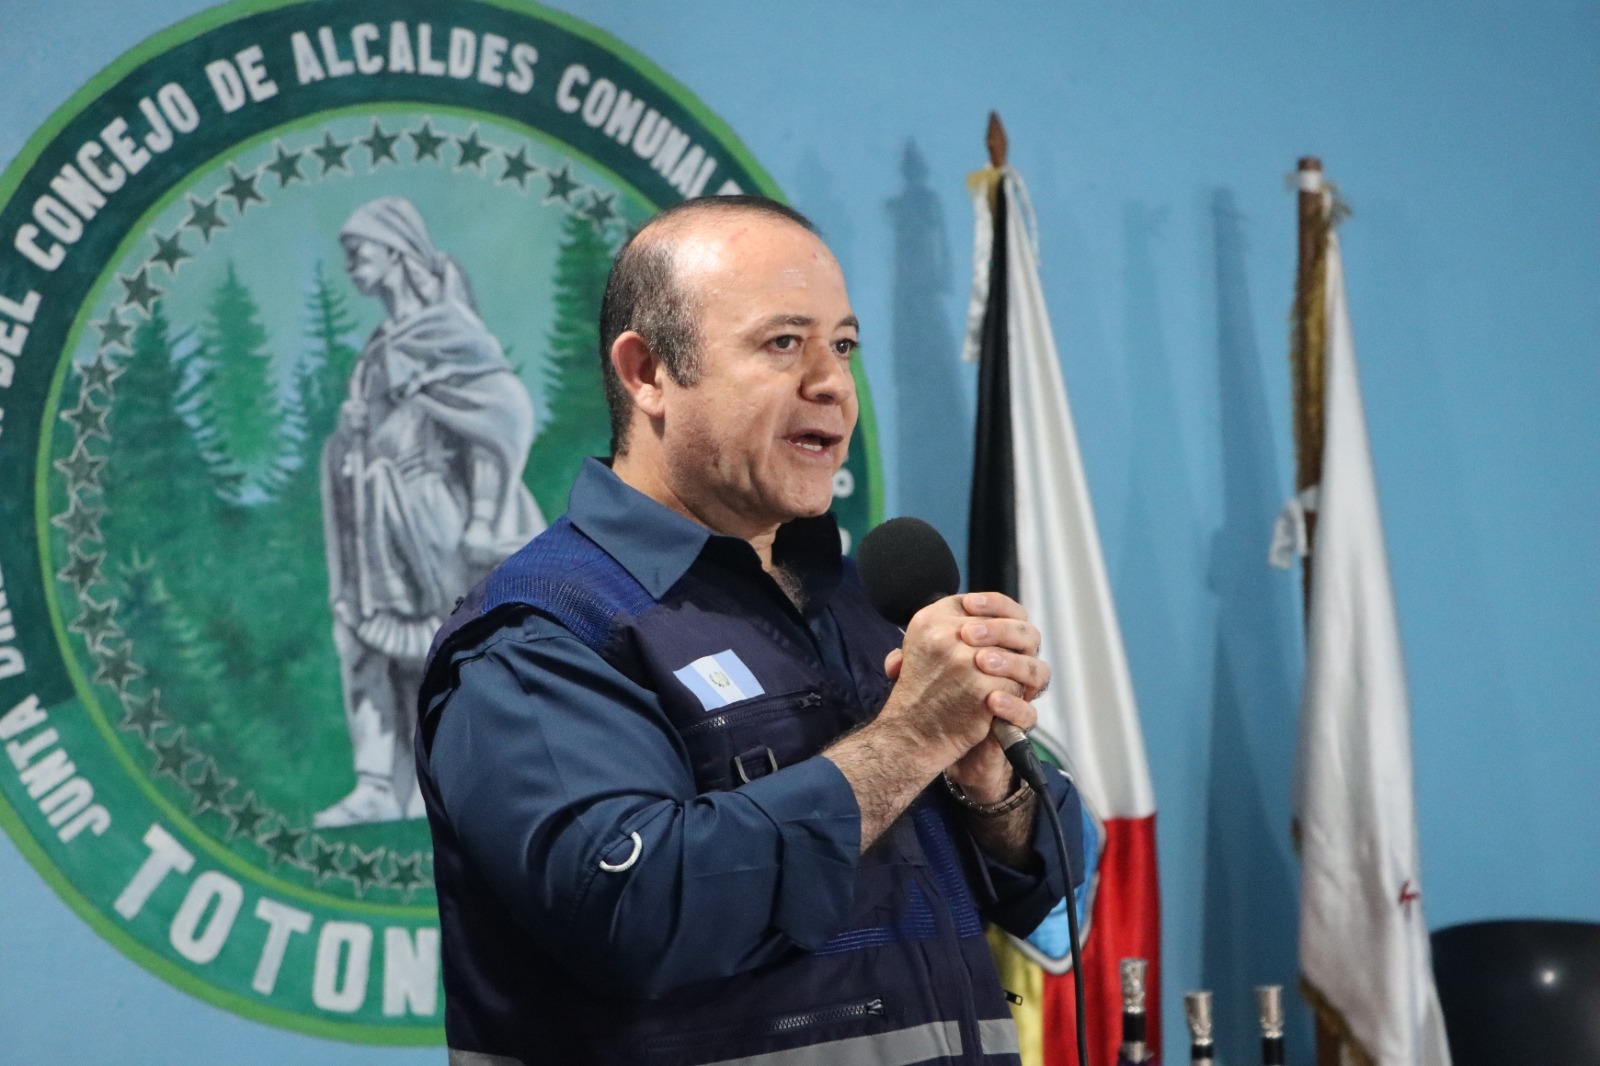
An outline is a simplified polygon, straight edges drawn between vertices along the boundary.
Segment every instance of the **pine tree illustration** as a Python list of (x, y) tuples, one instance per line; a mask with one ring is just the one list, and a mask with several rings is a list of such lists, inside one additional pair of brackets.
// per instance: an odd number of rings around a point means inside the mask
[(278, 499), (282, 516), (279, 531), (286, 557), (297, 560), (297, 570), (313, 571), (319, 597), (325, 597), (327, 575), (322, 559), (321, 455), (326, 442), (337, 425), (340, 407), (348, 393), (348, 382), (360, 352), (349, 340), (356, 325), (342, 292), (329, 282), (321, 260), (314, 267), (312, 286), (305, 305), (307, 343), (296, 366), (291, 407), (285, 416), (287, 449), (286, 472)]
[(273, 378), (267, 331), (261, 323), (259, 306), (239, 278), (231, 260), (225, 277), (212, 294), (198, 356), (208, 372), (209, 425), (216, 433), (215, 445), (225, 467), (240, 474), (242, 495), (252, 495), (251, 490), (274, 490), (283, 447), (280, 433), (281, 405)]
[[(202, 631), (203, 606), (218, 595), (213, 569), (219, 557), (215, 533), (229, 507), (220, 496), (233, 486), (219, 481), (181, 408), (197, 403), (175, 350), (185, 345), (185, 333), (174, 337), (159, 301), (134, 333), (132, 352), (123, 366), (107, 425), (113, 444), (102, 479), (105, 514), (100, 525), (116, 594), (123, 604), (118, 618), (141, 663), (160, 664), (151, 684), (167, 683), (169, 697), (177, 697), (182, 686), (158, 672), (179, 663), (199, 687), (191, 695), (200, 702), (217, 696), (211, 684), (222, 675), (225, 652)], [(157, 600), (186, 603), (183, 609), (143, 609)], [(155, 572), (171, 575), (157, 597), (151, 589)], [(169, 656), (175, 639), (183, 644), (182, 656)], [(172, 621), (179, 613), (186, 619), (180, 625)]]
[[(256, 606), (246, 623), (254, 671), (239, 680), (241, 698), (270, 710), (276, 736), (268, 751), (301, 750), (313, 756), (274, 768), (260, 768), (264, 777), (282, 777), (285, 794), (318, 797), (328, 788), (347, 788), (348, 760), (344, 748), (338, 665), (332, 644), (321, 492), (321, 452), (336, 423), (358, 352), (349, 340), (356, 324), (341, 293), (318, 262), (304, 309), (306, 345), (294, 374), (294, 390), (285, 437), (289, 451), (283, 483), (273, 501), (249, 511), (250, 549), (256, 553), (255, 578)], [(333, 766), (315, 762), (320, 752), (339, 753)]]
[(328, 281), (323, 263), (319, 260), (314, 269), (313, 286), (305, 308), (309, 322), (306, 335), (311, 344), (310, 351), (299, 367), (296, 383), (297, 406), (303, 438), (300, 454), (308, 458), (313, 469), (323, 443), (336, 426), (340, 406), (347, 394), (349, 379), (359, 355), (359, 349), (348, 340), (356, 326), (355, 318), (348, 308), (344, 293)]
[(114, 445), (103, 478), (106, 514), (102, 527), (112, 560), (127, 562), (138, 552), (145, 558), (198, 561), (211, 551), (211, 530), (220, 510), (219, 495), (233, 490), (233, 483), (219, 478), (205, 456), (188, 411), (198, 411), (201, 399), (176, 351), (185, 344), (187, 333), (174, 334), (159, 301), (135, 331), (131, 355), (126, 359), (107, 424)]
[(549, 340), (550, 354), (545, 390), (546, 406), (523, 478), (547, 519), (553, 519), (566, 510), (568, 492), (585, 456), (608, 454), (609, 426), (599, 362), (597, 320), (613, 249), (584, 217), (574, 214), (566, 217), (554, 278), (555, 317)]
[(194, 737), (212, 732), (207, 722), (195, 718), (191, 712), (217, 705), (228, 697), (223, 651), (205, 635), (204, 627), (174, 597), (151, 559), (136, 551), (115, 568), (114, 577), (120, 593), (118, 619), (126, 631), (146, 672), (143, 680), (150, 690), (160, 692), (159, 699), (168, 716)]

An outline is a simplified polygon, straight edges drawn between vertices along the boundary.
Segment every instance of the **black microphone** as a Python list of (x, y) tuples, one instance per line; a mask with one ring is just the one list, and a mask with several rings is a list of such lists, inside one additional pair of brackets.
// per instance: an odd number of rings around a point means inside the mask
[[(960, 575), (956, 561), (944, 537), (930, 524), (916, 517), (904, 516), (888, 520), (869, 531), (858, 548), (857, 561), (870, 603), (885, 619), (905, 630), (912, 616), (927, 605), (959, 591)], [(993, 719), (990, 730), (1005, 752), (1008, 761), (1023, 780), (1043, 794), (1042, 771), (1024, 732), (1008, 721)]]

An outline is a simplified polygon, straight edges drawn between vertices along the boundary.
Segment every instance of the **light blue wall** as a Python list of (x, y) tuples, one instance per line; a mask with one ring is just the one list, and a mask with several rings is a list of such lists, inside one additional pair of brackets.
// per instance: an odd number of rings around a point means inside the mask
[[(1214, 984), (1232, 1025), (1246, 1025), (1241, 992), (1250, 982), (1294, 982), (1294, 865), (1287, 838), (1289, 776), (1300, 666), (1296, 582), (1263, 566), (1269, 525), (1291, 479), (1284, 327), (1293, 274), (1294, 200), (1282, 181), (1299, 154), (1318, 153), (1356, 211), (1342, 233), (1368, 414), (1410, 673), (1419, 820), (1430, 925), (1528, 915), (1600, 920), (1600, 247), (1600, 26), (1593, 3), (1197, 4), (738, 3), (613, 0), (566, 7), (644, 52), (725, 118), (794, 200), (826, 229), (851, 279), (892, 473), (899, 443), (891, 365), (893, 242), (888, 200), (904, 194), (899, 163), (908, 137), (925, 156), (951, 251), (946, 288), (911, 306), (959, 333), (972, 228), (962, 177), (981, 163), (984, 115), (1000, 110), (1038, 215), (1045, 279), (1141, 710), (1158, 801), (1168, 1008), (1191, 986)], [(0, 841), (0, 1060), (117, 1062), (342, 1063), (440, 1061), (438, 1053), (384, 1052), (320, 1043), (247, 1024), (173, 991), (105, 946)], [(0, 156), (8, 161), (52, 110), (126, 47), (200, 7), (186, 0), (5, 0), (0, 13)], [(967, 474), (923, 468), (891, 480), (890, 510)], [(1177, 1048), (1182, 1021), (1169, 1008), (1165, 1036)]]

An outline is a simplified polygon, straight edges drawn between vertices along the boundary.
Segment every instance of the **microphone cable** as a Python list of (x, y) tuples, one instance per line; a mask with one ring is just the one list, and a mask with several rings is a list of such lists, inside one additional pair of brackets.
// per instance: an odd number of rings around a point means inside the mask
[(1073, 977), (1075, 1012), (1075, 1030), (1079, 1066), (1088, 1066), (1085, 999), (1080, 941), (1080, 927), (1072, 863), (1059, 812), (1044, 784), (1042, 767), (1030, 743), (1025, 741), (1005, 749), (1012, 767), (1037, 795), (1036, 810), (1042, 812), (1050, 824), (1065, 882), (1065, 902), (1069, 932), (1069, 948)]
[[(960, 589), (960, 570), (946, 541), (934, 527), (919, 518), (904, 516), (888, 520), (869, 531), (856, 552), (861, 576), (874, 609), (903, 631), (916, 611)], [(1074, 990), (1076, 1039), (1079, 1066), (1088, 1066), (1085, 1000), (1077, 902), (1071, 859), (1059, 814), (1044, 783), (1042, 767), (1025, 733), (1010, 723), (995, 718), (992, 729), (1014, 771), (1036, 793), (1036, 808), (1049, 820), (1065, 881), (1070, 953)]]

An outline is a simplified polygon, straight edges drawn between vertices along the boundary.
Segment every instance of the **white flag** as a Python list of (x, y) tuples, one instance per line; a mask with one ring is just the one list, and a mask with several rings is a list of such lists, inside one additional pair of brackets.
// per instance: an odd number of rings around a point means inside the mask
[[(1090, 1062), (1115, 1062), (1122, 1014), (1119, 960), (1135, 956), (1148, 961), (1146, 1010), (1152, 1050), (1160, 1049), (1160, 911), (1155, 834), (1155, 801), (1137, 709), (1042, 283), (1025, 187), (1013, 170), (986, 174), (1002, 184), (997, 203), (1005, 205), (1003, 228), (980, 181), (973, 184), (983, 267), (976, 272), (968, 345), (985, 360), (1004, 355), (1009, 390), (1010, 450), (1014, 544), (991, 536), (991, 552), (1014, 551), (1018, 598), (1042, 634), (1041, 656), (1051, 665), (1052, 685), (1034, 701), (1039, 717), (1034, 739), (1067, 764), (1094, 825), (1085, 835), (1086, 891), (1080, 891), (1083, 974)], [(1026, 940), (996, 949), (1004, 978), (1028, 989), (1016, 1011), (1023, 1062), (1075, 1062), (1075, 1018), (1067, 911), (1063, 902)], [(987, 350), (1000, 331), (985, 329), (986, 312), (1004, 309), (1005, 352)], [(999, 473), (981, 461), (988, 450), (980, 439), (977, 480)], [(997, 516), (974, 515), (973, 527)], [(1003, 261), (991, 254), (1004, 243)], [(1062, 1034), (1047, 1045), (1046, 1034)]]
[(1422, 893), (1414, 804), (1408, 703), (1401, 650), (1361, 398), (1337, 237), (1329, 232), (1326, 279), (1326, 423), (1311, 585), (1307, 672), (1299, 744), (1295, 802), (1301, 842), (1300, 958), (1303, 975), (1315, 996), (1376, 1066), (1449, 1066), (1450, 1056), (1433, 977)]

